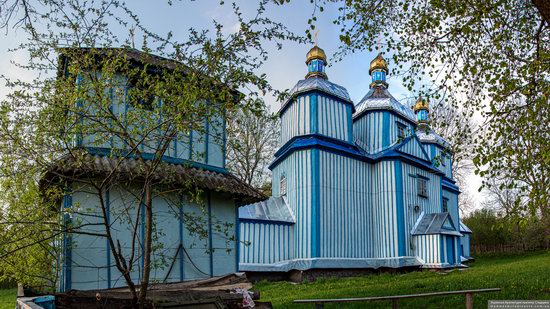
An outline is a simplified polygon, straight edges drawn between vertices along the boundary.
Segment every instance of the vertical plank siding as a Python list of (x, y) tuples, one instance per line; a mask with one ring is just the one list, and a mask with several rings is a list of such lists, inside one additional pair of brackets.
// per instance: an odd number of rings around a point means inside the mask
[(394, 144), (398, 141), (398, 131), (397, 129), (398, 123), (405, 126), (407, 133), (405, 134), (411, 134), (414, 129), (410, 123), (393, 114), (388, 111), (382, 111), (376, 110), (364, 114), (353, 120), (353, 135), (355, 140), (359, 140), (361, 145), (366, 148), (365, 150), (370, 153), (375, 153)]
[(415, 255), (420, 257), (428, 267), (430, 264), (435, 265), (443, 263), (444, 259), (442, 253), (446, 252), (442, 248), (441, 244), (444, 243), (441, 235), (435, 234), (430, 235), (422, 235), (414, 236)]
[[(153, 199), (154, 215), (153, 213), (155, 247), (152, 253), (152, 262), (154, 266), (151, 271), (151, 280), (173, 282), (226, 274), (236, 271), (236, 241), (231, 239), (236, 233), (234, 202), (225, 195), (212, 192), (210, 219), (204, 211), (206, 205), (189, 202), (174, 194), (164, 194)], [(114, 259), (104, 237), (76, 233), (72, 237), (70, 268), (72, 272), (70, 279), (70, 288), (84, 290), (126, 286), (125, 280), (114, 264)], [(137, 219), (139, 187), (128, 187), (114, 186), (107, 189), (110, 226), (115, 242), (119, 241), (124, 254), (127, 258), (132, 252), (132, 223)], [(99, 199), (92, 188), (75, 182), (72, 194), (72, 206), (76, 212), (73, 216), (73, 220), (84, 226), (79, 230), (83, 232), (104, 233)], [(227, 235), (213, 228), (212, 233), (205, 238), (200, 236), (182, 216), (184, 214), (190, 215), (206, 222), (212, 222), (212, 226), (228, 224), (234, 224), (229, 229)], [(137, 283), (142, 273), (143, 238), (138, 229), (137, 240), (138, 245), (134, 252), (136, 257), (131, 274), (132, 279)], [(178, 249), (181, 242), (187, 254)], [(175, 256), (176, 260), (169, 274), (168, 271)]]
[(430, 162), (431, 160), (424, 148), (424, 147), (416, 138), (412, 138), (402, 146), (399, 150), (405, 153), (409, 154), (422, 160), (424, 160)]
[(287, 187), (287, 202), (291, 207), (292, 212), (295, 214), (296, 220), (294, 231), (293, 251), (296, 258), (306, 258), (311, 257), (311, 217), (312, 185), (312, 150), (295, 151), (273, 170), (273, 195), (279, 195), (279, 180), (282, 175), (286, 175)]
[[(164, 155), (169, 158), (189, 160), (217, 167), (224, 168), (225, 144), (225, 124), (222, 116), (216, 116), (209, 123), (203, 122), (204, 130), (191, 132), (179, 132)], [(128, 101), (127, 97), (126, 78), (121, 76), (116, 76), (111, 88), (106, 88), (105, 94), (111, 101), (110, 109), (121, 121), (127, 125), (130, 132), (140, 132), (142, 128), (133, 128), (129, 122), (130, 118), (128, 115), (136, 109)], [(118, 137), (110, 135), (108, 132), (101, 128), (92, 128), (87, 132), (83, 132), (81, 139), (80, 146), (87, 147), (105, 149), (115, 148), (116, 149), (128, 149), (128, 145), (126, 145)], [(154, 153), (157, 147), (162, 132), (152, 132), (144, 141), (141, 146), (141, 151), (145, 153)], [(153, 122), (162, 120), (162, 115), (154, 113), (157, 111), (151, 111), (149, 120)], [(89, 115), (94, 115), (95, 112), (92, 106), (88, 106), (84, 103), (80, 103), (86, 110)], [(159, 106), (163, 104), (162, 100), (156, 100)]]
[(343, 257), (364, 258), (372, 256), (375, 247), (372, 241), (373, 227), (375, 223), (372, 216), (373, 207), (370, 201), (370, 182), (372, 171), (369, 165), (363, 162), (320, 150), (320, 209), (319, 213), (320, 219), (320, 257), (329, 257), (334, 258)]
[(304, 94), (296, 97), (283, 112), (281, 116), (281, 146), (294, 137), (302, 135), (313, 134), (319, 134), (344, 141), (351, 141), (351, 107), (347, 104), (328, 96), (320, 94)]
[(302, 95), (296, 97), (290, 104), (288, 108), (283, 112), (281, 119), (281, 145), (284, 145), (287, 141), (296, 136), (308, 134), (312, 133), (310, 129), (310, 96), (306, 95)]
[(240, 263), (255, 263), (260, 264), (275, 263), (280, 261), (289, 260), (294, 258), (294, 237), (293, 226), (289, 224), (279, 224), (256, 222), (243, 222), (239, 222), (239, 234), (241, 238), (239, 245), (239, 259)]
[(349, 129), (349, 125), (351, 117), (350, 110), (348, 110), (347, 104), (323, 95), (318, 95), (317, 103), (318, 105), (318, 115), (312, 115), (312, 117), (317, 117), (319, 130), (317, 133), (337, 139), (345, 141), (350, 141), (351, 139)]

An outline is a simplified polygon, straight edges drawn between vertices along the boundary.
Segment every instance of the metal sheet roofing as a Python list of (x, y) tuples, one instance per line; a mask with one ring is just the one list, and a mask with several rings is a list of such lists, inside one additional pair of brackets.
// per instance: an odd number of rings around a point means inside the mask
[[(94, 177), (114, 173), (115, 179), (142, 180), (152, 161), (148, 160), (140, 160), (133, 158), (127, 158), (93, 155), (87, 153), (79, 154), (66, 155), (50, 166), (41, 181), (43, 187), (60, 179), (65, 178), (71, 179), (75, 178)], [(195, 167), (190, 164), (173, 164), (162, 161), (155, 170), (152, 177), (156, 183), (169, 185), (192, 186), (215, 191), (227, 193), (245, 202), (251, 203), (266, 199), (264, 195), (231, 174)]]
[(416, 133), (422, 143), (431, 143), (438, 144), (446, 148), (451, 146), (450, 145), (443, 137), (442, 137), (429, 128), (427, 131), (422, 130), (418, 130)]
[(295, 223), (295, 218), (290, 208), (286, 202), (283, 197), (270, 197), (269, 199), (252, 204), (247, 205), (239, 208), (239, 219), (274, 221), (282, 222)]
[(472, 232), (461, 220), (460, 222), (460, 232), (463, 233), (472, 233)]
[(416, 118), (414, 113), (412, 109), (402, 104), (398, 101), (390, 94), (388, 90), (382, 87), (372, 87), (369, 91), (356, 106), (356, 113), (354, 114), (354, 118), (358, 117), (366, 111), (369, 110), (374, 110), (383, 109), (395, 111), (398, 114), (410, 121), (416, 124)]
[[(331, 82), (324, 78), (314, 77), (301, 80), (290, 90), (290, 98), (300, 93), (306, 92), (312, 90), (320, 90), (335, 96), (345, 101), (352, 102), (352, 101), (346, 88)], [(290, 100), (289, 99), (283, 104), (283, 108)]]
[(458, 236), (462, 236), (456, 229), (448, 212), (444, 212), (442, 213), (438, 213), (422, 214), (415, 225), (411, 234), (415, 235), (444, 234)]

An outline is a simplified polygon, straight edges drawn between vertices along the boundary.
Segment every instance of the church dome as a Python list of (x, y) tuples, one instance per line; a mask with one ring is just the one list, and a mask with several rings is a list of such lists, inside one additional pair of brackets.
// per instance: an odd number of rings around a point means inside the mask
[(325, 64), (326, 65), (327, 64), (326, 55), (323, 49), (317, 46), (317, 45), (310, 49), (306, 56), (306, 64), (313, 60), (318, 59), (322, 60)]
[(386, 60), (383, 57), (381, 53), (379, 53), (377, 57), (371, 61), (370, 65), (369, 74), (372, 74), (372, 71), (379, 69), (384, 70), (387, 75), (388, 71), (388, 68)]
[(413, 107), (414, 112), (416, 112), (420, 110), (425, 110), (429, 111), (429, 103), (420, 96), (417, 101), (416, 103)]

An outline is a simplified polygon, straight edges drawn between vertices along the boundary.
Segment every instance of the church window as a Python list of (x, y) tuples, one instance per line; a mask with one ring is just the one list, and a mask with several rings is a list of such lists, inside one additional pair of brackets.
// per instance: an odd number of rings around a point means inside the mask
[(397, 123), (397, 128), (398, 138), (400, 139), (404, 139), (405, 137), (405, 129), (406, 131), (405, 125), (401, 124), (402, 123)]
[(417, 188), (418, 194), (419, 196), (427, 198), (428, 197), (427, 188), (427, 179), (419, 177), (417, 179)]
[(442, 205), (442, 211), (444, 212), (448, 212), (448, 200), (447, 198), (443, 198)]
[(287, 186), (286, 180), (286, 176), (284, 175), (282, 175), (280, 179), (280, 187), (279, 192), (280, 190), (280, 196), (282, 196), (286, 195), (287, 191), (286, 185)]

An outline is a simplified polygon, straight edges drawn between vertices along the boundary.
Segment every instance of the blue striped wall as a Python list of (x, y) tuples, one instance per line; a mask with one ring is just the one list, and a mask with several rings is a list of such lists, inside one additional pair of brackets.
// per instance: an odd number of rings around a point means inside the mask
[(313, 169), (312, 166), (314, 150), (309, 149), (294, 152), (290, 155), (273, 169), (272, 174), (273, 179), (272, 192), (274, 196), (279, 196), (280, 188), (280, 179), (281, 175), (286, 175), (287, 189), (287, 194), (286, 199), (297, 220), (294, 227), (295, 238), (293, 244), (294, 258), (309, 258), (312, 254), (312, 237), (311, 233), (312, 221), (312, 207), (311, 209), (313, 187), (312, 178)]
[(399, 151), (406, 153), (423, 160), (430, 161), (431, 161), (431, 158), (430, 158), (425, 150), (423, 145), (419, 142), (417, 138), (413, 137), (412, 137), (403, 146), (399, 148)]
[[(207, 123), (203, 121), (204, 130), (189, 132), (180, 132), (172, 142), (165, 155), (168, 157), (173, 158), (189, 160), (217, 167), (224, 168), (225, 144), (225, 125), (224, 118), (220, 115), (212, 119)], [(106, 96), (110, 98), (111, 102), (110, 108), (115, 115), (117, 115), (121, 123), (125, 123), (130, 132), (144, 132), (140, 126), (134, 127), (130, 123), (157, 122), (162, 121), (162, 115), (158, 114), (158, 109), (150, 112), (147, 119), (133, 119), (132, 112), (136, 109), (128, 103), (126, 99), (127, 95), (126, 82), (125, 78), (118, 76), (114, 82), (114, 86), (105, 90)], [(80, 146), (89, 147), (106, 148), (129, 149), (129, 146), (124, 144), (121, 140), (116, 137), (111, 136), (106, 128), (96, 127), (89, 127), (94, 124), (86, 124), (86, 130), (81, 139)], [(143, 153), (154, 153), (157, 148), (159, 137), (164, 136), (163, 132), (151, 132), (139, 148)], [(89, 114), (93, 114), (94, 104), (89, 104), (90, 106), (80, 102), (86, 109)], [(140, 118), (144, 114), (139, 112)], [(157, 104), (163, 103), (160, 99)]]
[(297, 96), (284, 111), (281, 117), (281, 145), (283, 145), (295, 136), (317, 133), (337, 139), (350, 142), (352, 141), (352, 129), (351, 124), (352, 110), (350, 105), (321, 93), (312, 93)]
[(459, 244), (458, 237), (449, 235), (437, 234), (432, 234), (428, 235), (419, 235), (413, 236), (414, 247), (415, 249), (415, 254), (424, 260), (424, 267), (433, 267), (448, 266), (460, 264), (459, 255)]
[(460, 243), (462, 250), (461, 250), (462, 252), (461, 253), (463, 257), (469, 257), (471, 256), (470, 249), (470, 239), (471, 235), (469, 234), (464, 234), (464, 236), (460, 238)]
[(317, 117), (318, 121), (318, 133), (341, 140), (351, 142), (352, 134), (349, 126), (352, 117), (351, 112), (351, 107), (350, 105), (326, 96), (318, 95), (317, 99), (318, 109), (318, 113)]
[(239, 250), (239, 259), (240, 263), (257, 263), (261, 264), (270, 263), (293, 259), (294, 241), (294, 226), (289, 224), (275, 224), (263, 222), (253, 222), (241, 221), (239, 224), (239, 233), (240, 237)]
[(452, 156), (448, 154), (445, 160), (441, 160), (442, 156), (443, 150), (439, 145), (433, 144), (427, 144), (426, 146), (429, 150), (429, 154), (432, 160), (437, 157), (441, 158), (440, 159), (440, 163), (437, 167), (440, 171), (444, 172), (446, 177), (450, 179), (453, 179), (452, 172)]
[(309, 95), (300, 95), (295, 98), (293, 102), (290, 102), (288, 107), (281, 116), (281, 145), (283, 145), (294, 136), (300, 135), (311, 134), (311, 129), (310, 114), (311, 110), (310, 97)]
[(337, 257), (360, 258), (371, 257), (375, 248), (373, 241), (373, 228), (377, 223), (372, 216), (373, 206), (370, 202), (370, 182), (373, 172), (370, 164), (324, 151), (320, 151), (319, 165), (320, 169), (320, 209), (319, 213), (320, 219), (320, 257)]
[(409, 132), (413, 132), (413, 127), (409, 122), (405, 121), (400, 117), (388, 111), (382, 111), (378, 110), (368, 112), (353, 120), (353, 131), (354, 139), (359, 140), (362, 147), (369, 153), (374, 153), (390, 146), (398, 141), (398, 133), (397, 129), (398, 123), (405, 125)]
[[(235, 205), (232, 199), (219, 193), (212, 193), (199, 204), (190, 201), (175, 194), (170, 193), (156, 196), (153, 201), (155, 230), (153, 234), (154, 240), (152, 258), (151, 280), (172, 282), (228, 274), (236, 271), (236, 246)], [(73, 289), (86, 290), (125, 286), (126, 282), (116, 267), (114, 258), (104, 237), (74, 233), (73, 240), (70, 285)], [(127, 258), (131, 253), (132, 223), (139, 217), (137, 212), (140, 207), (136, 207), (139, 187), (132, 188), (113, 186), (104, 193), (109, 207), (109, 221), (115, 243), (119, 242)], [(90, 224), (80, 230), (83, 232), (104, 233), (98, 197), (90, 187), (76, 183), (72, 194), (74, 214), (73, 221), (79, 224)], [(135, 259), (131, 276), (134, 282), (139, 282), (142, 272), (143, 234), (138, 227), (138, 246), (134, 249)], [(203, 228), (212, 231), (206, 238), (193, 231), (192, 224), (197, 220)], [(227, 226), (227, 234), (217, 230), (216, 226)], [(188, 254), (177, 249), (182, 243)], [(184, 214), (191, 215), (190, 220), (183, 220)], [(171, 262), (175, 260), (172, 270), (168, 273)]]
[(375, 246), (374, 257), (378, 258), (391, 257), (396, 257), (399, 253), (399, 243), (397, 207), (397, 193), (396, 174), (394, 161), (381, 161), (373, 166), (373, 182), (372, 187), (373, 217), (375, 223), (373, 233), (373, 238)]
[(450, 192), (444, 189), (442, 189), (442, 197), (444, 197), (448, 199), (448, 210), (451, 216), (454, 225), (456, 229), (456, 231), (459, 231), (460, 226), (459, 221), (459, 213), (458, 200), (458, 196), (456, 193)]
[(413, 237), (414, 247), (414, 255), (420, 257), (424, 262), (426, 266), (434, 266), (443, 263), (445, 259), (444, 255), (441, 254), (447, 251), (442, 249), (442, 244), (444, 244), (443, 235), (437, 234), (432, 234), (430, 235), (418, 235)]
[[(421, 213), (437, 213), (441, 212), (441, 177), (419, 168), (405, 163), (403, 163), (403, 196), (405, 223), (405, 228), (407, 231), (412, 231), (414, 225), (420, 217)], [(418, 175), (422, 176), (428, 179), (427, 185), (428, 191), (428, 198), (425, 198), (418, 195), (417, 184)], [(406, 243), (410, 244), (412, 240), (409, 232), (406, 235)], [(407, 246), (408, 255), (412, 255), (414, 252)], [(419, 210), (415, 212), (415, 206), (420, 206)]]

